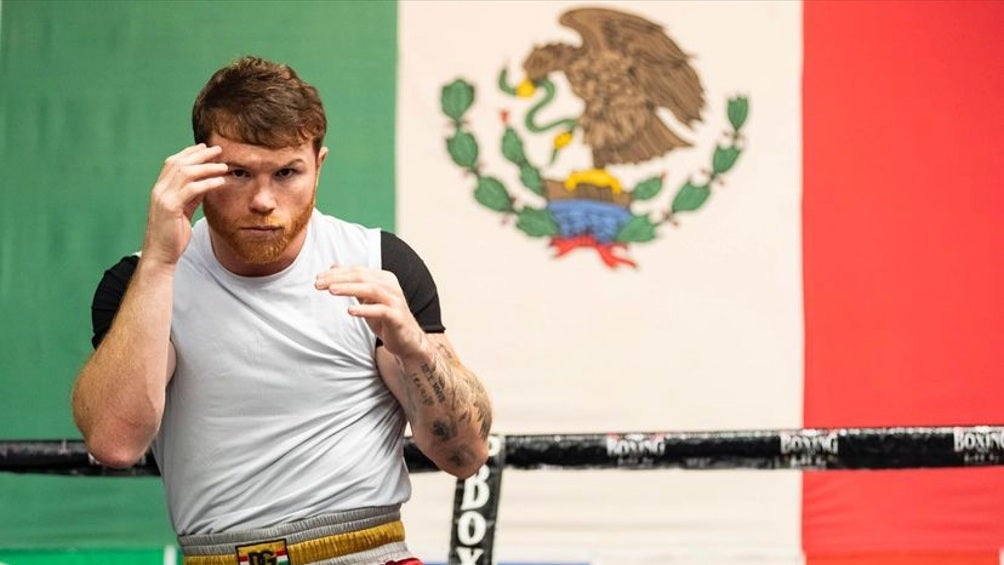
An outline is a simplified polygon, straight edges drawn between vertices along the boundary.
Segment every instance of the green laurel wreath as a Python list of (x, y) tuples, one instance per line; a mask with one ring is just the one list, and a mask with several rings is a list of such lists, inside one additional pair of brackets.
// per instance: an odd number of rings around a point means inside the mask
[[(549, 210), (525, 205), (519, 207), (504, 183), (496, 177), (483, 174), (478, 163), (479, 145), (474, 135), (465, 128), (464, 116), (474, 103), (475, 87), (460, 77), (442, 88), (440, 101), (443, 113), (452, 121), (454, 132), (446, 141), (447, 152), (455, 163), (475, 177), (474, 199), (488, 209), (507, 215), (514, 214), (517, 218), (516, 227), (531, 237), (550, 237), (558, 234), (558, 225)], [(615, 240), (620, 243), (639, 243), (654, 240), (659, 224), (673, 222), (677, 213), (695, 211), (702, 207), (710, 196), (712, 184), (721, 179), (722, 175), (732, 169), (743, 150), (741, 130), (749, 115), (749, 102), (747, 96), (736, 96), (727, 101), (727, 115), (731, 128), (712, 153), (711, 168), (702, 175), (707, 177), (704, 182), (699, 183), (690, 178), (678, 189), (670, 205), (656, 222), (652, 220), (653, 212), (635, 213), (618, 231)], [(520, 180), (524, 187), (540, 196), (545, 196), (544, 181), (539, 168), (526, 157), (522, 137), (507, 123), (501, 141), (501, 147), (504, 158), (518, 167)], [(663, 188), (662, 175), (640, 181), (630, 192), (632, 202), (649, 200), (660, 194)]]

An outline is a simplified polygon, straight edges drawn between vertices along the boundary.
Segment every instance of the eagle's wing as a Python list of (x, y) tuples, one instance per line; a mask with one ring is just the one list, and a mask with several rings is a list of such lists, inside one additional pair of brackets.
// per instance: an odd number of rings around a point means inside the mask
[(599, 8), (583, 8), (569, 11), (562, 15), (560, 23), (580, 33), (583, 40), (583, 48), (593, 53), (599, 53), (608, 50), (618, 52), (632, 62), (633, 78), (638, 88), (654, 105), (668, 109), (679, 120), (688, 126), (700, 120), (700, 113), (705, 104), (704, 90), (696, 72), (689, 62), (688, 57), (673, 40), (666, 35), (662, 27), (638, 16), (614, 10)]

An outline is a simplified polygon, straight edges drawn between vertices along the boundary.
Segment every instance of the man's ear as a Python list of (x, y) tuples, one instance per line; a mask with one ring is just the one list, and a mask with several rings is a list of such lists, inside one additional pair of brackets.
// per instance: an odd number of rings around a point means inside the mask
[(325, 145), (319, 149), (317, 157), (317, 163), (319, 169), (323, 164), (328, 154), (328, 149)]

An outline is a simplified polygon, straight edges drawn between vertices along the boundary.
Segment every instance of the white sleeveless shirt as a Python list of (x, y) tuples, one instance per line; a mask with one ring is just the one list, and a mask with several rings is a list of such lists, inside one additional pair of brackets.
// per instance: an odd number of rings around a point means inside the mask
[(402, 454), (405, 419), (402, 409), (381, 380), (375, 362), (375, 336), (362, 319), (349, 316), (346, 311), (354, 298), (333, 296), (313, 288), (315, 276), (333, 264), (381, 267), (380, 232), (314, 212), (308, 225), (305, 243), (294, 263), (281, 272), (266, 277), (242, 277), (225, 270), (214, 257), (205, 220), (199, 220), (175, 273), (171, 339), (177, 351), (177, 369), (168, 387), (165, 412), (153, 450), (163, 476), (171, 519), (178, 535), (213, 533), (237, 529), (269, 527), (327, 512), (401, 504), (410, 497), (410, 485)]

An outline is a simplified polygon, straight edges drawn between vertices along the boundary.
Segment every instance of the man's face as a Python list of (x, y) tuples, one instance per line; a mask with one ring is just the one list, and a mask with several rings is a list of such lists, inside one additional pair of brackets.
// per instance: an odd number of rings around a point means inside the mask
[(214, 254), (227, 269), (239, 275), (257, 276), (275, 273), (291, 264), (301, 249), (305, 236), (305, 228), (314, 207), (316, 190), (321, 166), (327, 153), (326, 147), (316, 154), (310, 141), (298, 146), (274, 149), (237, 142), (214, 133), (206, 145), (219, 145), (223, 150), (217, 161), (227, 164), (229, 168), (224, 186), (207, 193), (203, 202), (204, 212), (211, 231)]

